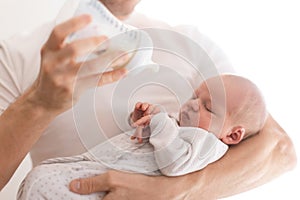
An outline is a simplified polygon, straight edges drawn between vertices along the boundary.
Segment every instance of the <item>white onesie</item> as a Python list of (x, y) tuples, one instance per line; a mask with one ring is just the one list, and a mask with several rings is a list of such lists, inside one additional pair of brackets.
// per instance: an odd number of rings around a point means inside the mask
[(169, 118), (166, 113), (158, 113), (152, 119), (150, 125), (151, 135), (148, 142), (147, 140), (141, 144), (129, 138), (133, 134), (134, 130), (115, 136), (107, 141), (96, 146), (86, 153), (76, 156), (50, 159), (43, 162), (29, 173), (19, 188), (18, 200), (53, 199), (57, 200), (62, 199), (102, 199), (105, 194), (104, 192), (87, 195), (82, 195), (76, 194), (70, 191), (68, 185), (73, 179), (82, 178), (98, 175), (105, 172), (110, 169), (121, 170), (129, 172), (142, 173), (148, 175), (155, 175), (178, 176), (199, 170), (222, 157), (229, 147), (222, 142), (213, 134), (203, 129), (191, 127), (179, 127), (174, 119)]

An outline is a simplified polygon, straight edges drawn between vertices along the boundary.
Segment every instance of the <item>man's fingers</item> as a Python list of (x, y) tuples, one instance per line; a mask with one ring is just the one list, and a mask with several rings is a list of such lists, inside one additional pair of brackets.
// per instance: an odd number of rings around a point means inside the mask
[[(83, 77), (88, 76), (94, 75), (107, 71), (107, 69), (111, 69), (112, 67), (111, 66), (112, 61), (116, 59), (119, 56), (117, 51), (109, 52), (110, 51), (105, 51), (107, 47), (106, 47), (105, 43), (109, 40), (106, 40), (106, 41), (102, 43), (98, 46), (91, 52), (90, 52), (93, 58), (91, 60), (90, 58), (87, 60), (81, 63), (81, 67), (79, 72), (79, 76)], [(104, 52), (99, 54), (98, 53), (102, 51)], [(113, 68), (114, 69), (120, 69), (118, 68)]]
[(116, 55), (113, 62), (111, 63), (110, 67), (114, 68), (115, 69), (121, 68), (122, 67), (127, 64), (132, 56), (133, 56), (132, 53), (126, 53), (123, 51), (116, 51), (115, 53)]
[(75, 17), (61, 24), (60, 24), (54, 28), (46, 44), (47, 48), (54, 50), (61, 48), (63, 42), (68, 35), (77, 31), (83, 28), (90, 23), (92, 19), (91, 16), (87, 15), (80, 15), (82, 16)]
[(115, 200), (119, 198), (117, 197), (113, 197), (115, 196), (114, 193), (108, 193), (107, 196), (106, 194), (102, 200)]
[(119, 70), (109, 71), (111, 72), (106, 72), (100, 75), (93, 75), (85, 77), (80, 77), (77, 79), (74, 91), (75, 95), (76, 96), (80, 95), (82, 92), (90, 88), (94, 88), (98, 86), (100, 86), (111, 83), (118, 80), (124, 76), (126, 75), (127, 70), (125, 69), (117, 69)]
[(98, 81), (98, 86), (100, 86), (114, 82), (120, 79), (125, 76), (127, 72), (126, 68), (121, 68), (119, 69), (103, 73), (100, 78), (99, 83)]
[(106, 36), (99, 36), (97, 37), (92, 37), (85, 39), (77, 40), (73, 42), (68, 44), (63, 48), (61, 52), (62, 56), (67, 58), (69, 57), (75, 59), (81, 56), (88, 55), (86, 54), (90, 53), (96, 48), (103, 42), (108, 39), (107, 38)]
[(109, 187), (107, 181), (107, 173), (105, 173), (100, 175), (88, 178), (82, 179), (78, 179), (71, 181), (71, 183), (69, 185), (69, 189), (73, 192), (80, 194), (89, 194), (97, 192), (102, 192), (109, 191), (110, 188)]
[[(75, 41), (71, 43), (66, 45), (57, 55), (57, 59), (60, 60), (74, 60), (79, 57), (82, 56), (83, 56), (89, 53), (96, 48), (99, 44), (107, 39), (108, 38), (104, 36), (100, 36), (98, 37), (93, 37), (85, 39)], [(80, 67), (82, 66), (82, 63), (78, 63)]]

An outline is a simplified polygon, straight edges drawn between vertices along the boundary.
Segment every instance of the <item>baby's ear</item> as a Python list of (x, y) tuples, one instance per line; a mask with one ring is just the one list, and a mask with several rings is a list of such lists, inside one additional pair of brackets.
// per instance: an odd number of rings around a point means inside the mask
[(233, 127), (230, 131), (225, 137), (221, 139), (224, 143), (230, 145), (234, 144), (238, 144), (244, 137), (245, 133), (245, 128), (244, 128), (241, 126), (237, 126)]

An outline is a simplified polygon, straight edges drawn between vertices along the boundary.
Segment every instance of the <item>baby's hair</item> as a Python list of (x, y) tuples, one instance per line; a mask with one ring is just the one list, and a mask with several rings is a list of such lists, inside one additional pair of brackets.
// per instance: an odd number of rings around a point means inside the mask
[(245, 139), (258, 133), (262, 128), (264, 124), (268, 114), (264, 98), (261, 92), (257, 86), (253, 82), (246, 78), (236, 75), (228, 74), (223, 77), (227, 79), (232, 83), (236, 83), (237, 88), (244, 97), (241, 101), (237, 109), (230, 113), (233, 121), (236, 125), (242, 125), (245, 129), (246, 132), (243, 139)]

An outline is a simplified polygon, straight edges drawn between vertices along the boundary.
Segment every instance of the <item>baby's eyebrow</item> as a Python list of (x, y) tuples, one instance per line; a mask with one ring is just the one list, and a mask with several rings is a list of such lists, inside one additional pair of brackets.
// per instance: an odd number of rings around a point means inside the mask
[(210, 98), (207, 98), (206, 100), (205, 98), (206, 104), (209, 104), (209, 106), (212, 106), (212, 102)]
[(200, 89), (199, 88), (195, 90), (194, 90), (193, 94), (195, 94), (195, 96), (199, 96), (200, 94)]
[(197, 96), (195, 92), (194, 91), (192, 94), (192, 98), (198, 97)]
[(198, 97), (197, 96), (196, 90), (194, 90), (191, 95), (192, 98)]

